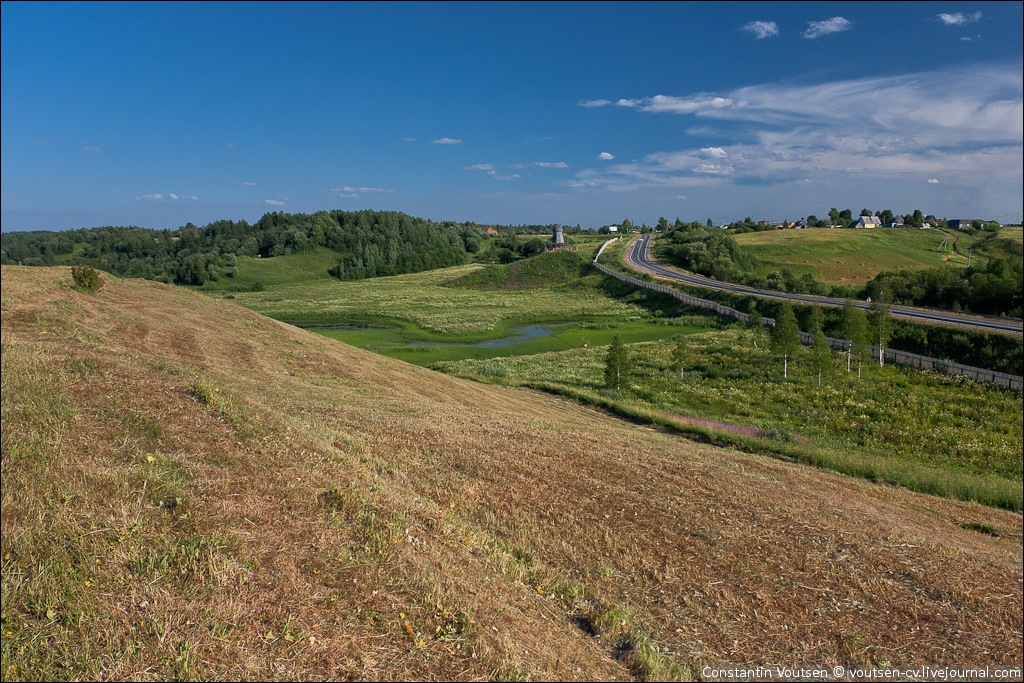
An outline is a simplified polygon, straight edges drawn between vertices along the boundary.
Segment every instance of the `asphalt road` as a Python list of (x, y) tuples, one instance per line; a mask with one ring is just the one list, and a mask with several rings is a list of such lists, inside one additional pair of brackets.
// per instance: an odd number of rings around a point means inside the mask
[[(651, 235), (640, 235), (629, 248), (626, 258), (627, 265), (639, 271), (695, 286), (767, 298), (789, 300), (797, 303), (833, 306), (843, 306), (847, 300), (843, 299), (804, 294), (795, 294), (757, 289), (711, 279), (662, 265), (650, 256)], [(917, 321), (959, 326), (988, 331), (1024, 335), (1024, 320), (1008, 318), (962, 314), (950, 311), (896, 305), (891, 307), (891, 313), (895, 317)], [(869, 309), (869, 303), (855, 300), (856, 305), (865, 310)]]

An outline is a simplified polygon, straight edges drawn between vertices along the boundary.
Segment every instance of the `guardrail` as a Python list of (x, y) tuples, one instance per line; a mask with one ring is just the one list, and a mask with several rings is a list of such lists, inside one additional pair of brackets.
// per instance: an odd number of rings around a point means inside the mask
[[(1024, 386), (1024, 377), (960, 364), (902, 351), (886, 348), (884, 352), (884, 361), (925, 370), (929, 370), (952, 376), (961, 375), (977, 381), (984, 381), (1012, 389), (1021, 390)], [(634, 278), (612, 270), (598, 263), (598, 258), (606, 245), (615, 240), (611, 240), (603, 245), (594, 258), (593, 265), (603, 273), (627, 283), (671, 296), (686, 304), (710, 310), (722, 316), (731, 317), (744, 322), (749, 322), (750, 315), (719, 303), (687, 295), (670, 287)], [(827, 337), (830, 347), (837, 350), (846, 351), (851, 344), (846, 340)], [(800, 332), (801, 340), (803, 344), (813, 344), (814, 336), (805, 332)], [(763, 318), (765, 327), (774, 327), (775, 321), (771, 318)], [(874, 357), (878, 357), (878, 347), (870, 346), (870, 354)]]

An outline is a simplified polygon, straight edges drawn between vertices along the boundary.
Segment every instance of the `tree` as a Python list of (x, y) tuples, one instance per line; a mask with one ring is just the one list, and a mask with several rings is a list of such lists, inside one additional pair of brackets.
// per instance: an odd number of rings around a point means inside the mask
[(864, 352), (869, 344), (870, 335), (867, 318), (863, 310), (856, 306), (853, 302), (848, 300), (843, 306), (839, 328), (841, 336), (848, 341), (849, 345), (847, 353), (847, 372), (850, 372), (850, 361), (853, 356), (858, 357), (858, 377), (860, 377), (860, 367)]
[(604, 378), (606, 386), (612, 389), (619, 390), (627, 377), (631, 369), (630, 361), (627, 350), (617, 334), (613, 339), (606, 357)]
[(870, 209), (864, 208), (860, 211), (860, 216), (864, 216), (869, 217), (873, 215)]
[(835, 225), (841, 223), (840, 211), (836, 207), (832, 207), (829, 211), (829, 217), (831, 224)]
[(812, 359), (814, 368), (818, 376), (818, 387), (821, 387), (823, 376), (830, 377), (832, 368), (832, 359), (831, 350), (823, 328), (823, 313), (820, 306), (814, 306), (811, 311), (810, 324), (810, 331), (814, 336), (814, 341), (812, 347)]
[(872, 340), (877, 341), (878, 347), (878, 353), (879, 367), (884, 367), (884, 349), (892, 335), (892, 321), (890, 307), (882, 301), (878, 300), (871, 303), (869, 317), (870, 328), (872, 335)]
[(682, 379), (683, 369), (686, 366), (688, 358), (688, 347), (685, 335), (681, 335), (677, 339), (672, 351), (671, 362), (671, 366), (673, 371), (679, 374), (681, 380)]
[(801, 345), (799, 325), (790, 302), (784, 301), (781, 305), (772, 332), (772, 344), (774, 349), (783, 356), (784, 364), (784, 379), (788, 379), (788, 360), (790, 356), (795, 356)]
[(806, 222), (808, 227), (818, 227), (819, 222), (820, 222), (817, 216), (812, 214), (806, 217)]
[(757, 307), (752, 305), (749, 319), (747, 325), (751, 332), (753, 344), (755, 349), (758, 348), (757, 341), (763, 337), (764, 331), (764, 322), (763, 318), (756, 308)]

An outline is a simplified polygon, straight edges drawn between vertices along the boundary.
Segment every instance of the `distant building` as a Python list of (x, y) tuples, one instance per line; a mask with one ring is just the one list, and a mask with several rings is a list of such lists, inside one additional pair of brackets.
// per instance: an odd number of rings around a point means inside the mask
[(883, 224), (883, 227), (894, 228), (901, 228), (905, 226), (904, 221), (902, 217), (895, 217), (888, 222)]
[(615, 225), (612, 225), (608, 226), (608, 232), (611, 233), (617, 233), (619, 230), (619, 226)]
[(490, 236), (497, 236), (499, 233), (499, 231), (492, 227), (488, 226), (484, 226), (479, 228), (483, 234)]
[(981, 225), (985, 225), (985, 221), (978, 219), (951, 219), (947, 221), (948, 228), (960, 230), (969, 227), (973, 227), (974, 222), (978, 221)]
[(876, 216), (873, 215), (869, 216), (860, 216), (853, 226), (855, 228), (875, 228), (881, 226), (881, 220)]

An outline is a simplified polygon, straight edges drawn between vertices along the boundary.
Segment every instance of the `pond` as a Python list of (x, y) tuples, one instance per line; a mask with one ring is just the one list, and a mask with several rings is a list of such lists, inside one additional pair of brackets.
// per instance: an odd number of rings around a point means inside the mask
[(522, 342), (551, 335), (554, 330), (543, 326), (529, 326), (518, 329), (514, 335), (488, 341), (473, 343), (439, 342), (415, 341), (409, 342), (410, 346), (418, 347), (493, 348), (503, 348), (513, 346)]

